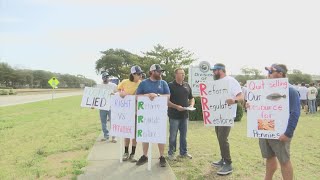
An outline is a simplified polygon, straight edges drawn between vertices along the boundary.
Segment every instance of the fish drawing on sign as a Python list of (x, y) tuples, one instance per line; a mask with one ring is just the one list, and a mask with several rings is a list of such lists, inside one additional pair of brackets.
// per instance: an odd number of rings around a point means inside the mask
[(286, 98), (286, 95), (282, 95), (278, 93), (273, 93), (269, 95), (266, 97), (266, 99), (274, 101), (276, 101), (282, 98)]

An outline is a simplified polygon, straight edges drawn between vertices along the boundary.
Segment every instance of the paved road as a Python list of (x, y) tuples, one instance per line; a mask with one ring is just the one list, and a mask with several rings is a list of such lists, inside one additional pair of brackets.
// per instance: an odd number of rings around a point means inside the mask
[[(43, 93), (39, 94), (33, 93), (35, 94), (19, 95), (12, 95), (0, 96), (0, 107), (6, 106), (10, 106), (19, 104), (23, 104), (28, 103), (40, 101), (52, 99), (52, 94), (50, 93)], [(77, 90), (79, 91), (65, 92), (59, 92), (54, 94), (54, 98), (58, 98), (65, 97), (69, 96), (82, 95), (83, 91), (81, 90)]]

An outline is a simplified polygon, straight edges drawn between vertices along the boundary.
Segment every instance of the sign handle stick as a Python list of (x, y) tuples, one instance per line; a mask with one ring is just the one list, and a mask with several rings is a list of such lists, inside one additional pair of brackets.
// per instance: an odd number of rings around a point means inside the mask
[(124, 162), (123, 161), (122, 157), (123, 151), (123, 145), (124, 141), (123, 138), (119, 138), (120, 144), (120, 148), (119, 153), (120, 151), (119, 155), (120, 153), (119, 157), (120, 159), (120, 163)]
[(148, 170), (151, 171), (152, 156), (152, 143), (149, 143), (148, 154)]
[(54, 88), (52, 88), (52, 100), (53, 102), (54, 92)]

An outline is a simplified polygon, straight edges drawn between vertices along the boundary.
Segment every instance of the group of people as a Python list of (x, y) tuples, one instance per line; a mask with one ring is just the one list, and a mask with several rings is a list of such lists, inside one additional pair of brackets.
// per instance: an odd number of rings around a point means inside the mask
[[(149, 70), (149, 78), (142, 80), (141, 76), (143, 72), (139, 66), (133, 66), (130, 72), (129, 79), (125, 79), (118, 85), (116, 90), (122, 98), (127, 95), (142, 95), (147, 96), (152, 100), (157, 97), (162, 96), (168, 97), (168, 113), (170, 129), (168, 156), (168, 160), (175, 160), (177, 133), (180, 132), (180, 138), (179, 157), (192, 159), (187, 147), (187, 134), (189, 115), (185, 107), (193, 107), (195, 102), (190, 85), (184, 81), (185, 73), (181, 67), (174, 70), (175, 79), (168, 83), (161, 78), (164, 71), (159, 64), (153, 64)], [(277, 168), (277, 158), (280, 163), (282, 175), (284, 179), (293, 179), (293, 171), (290, 159), (290, 146), (294, 131), (297, 125), (300, 114), (300, 101), (298, 92), (291, 85), (289, 88), (289, 116), (287, 130), (277, 139), (259, 139), (260, 149), (263, 157), (266, 158), (266, 170), (265, 179), (271, 179)], [(231, 128), (230, 126), (216, 126), (215, 129), (216, 136), (219, 143), (221, 159), (212, 163), (212, 166), (220, 168), (216, 174), (223, 175), (230, 174), (233, 170), (230, 152), (230, 147), (228, 139)], [(237, 103), (244, 103), (244, 96), (241, 87), (238, 81), (232, 77), (227, 75), (225, 65), (221, 63), (216, 63), (211, 69), (213, 74), (214, 80), (225, 79), (229, 84), (231, 98), (225, 101), (232, 109), (233, 117), (236, 118), (236, 113)], [(142, 143), (143, 155), (137, 160), (134, 158), (137, 142), (132, 138), (132, 149), (130, 155), (129, 152), (130, 139), (125, 139), (125, 151), (123, 155), (123, 160), (134, 162), (138, 165), (144, 165), (148, 160), (148, 143)], [(264, 68), (268, 71), (268, 78), (285, 78), (287, 73), (287, 67), (282, 64), (274, 64), (269, 67)], [(165, 144), (158, 144), (159, 151), (160, 155), (158, 164), (162, 167), (166, 167), (166, 160), (164, 156), (164, 150)], [(109, 138), (108, 133), (103, 123), (107, 122), (101, 119), (107, 117), (100, 114), (103, 132), (105, 138)], [(250, 103), (246, 103), (246, 107), (250, 107)], [(108, 113), (110, 118), (110, 111)]]
[(302, 82), (300, 87), (298, 84), (298, 83), (294, 86), (297, 91), (299, 92), (301, 105), (304, 110), (304, 111), (307, 115), (308, 113), (312, 114), (316, 113), (318, 105), (320, 105), (317, 101), (318, 99), (318, 102), (320, 98), (319, 95), (319, 90), (315, 87), (315, 83), (311, 83), (310, 85), (307, 85), (303, 82)]

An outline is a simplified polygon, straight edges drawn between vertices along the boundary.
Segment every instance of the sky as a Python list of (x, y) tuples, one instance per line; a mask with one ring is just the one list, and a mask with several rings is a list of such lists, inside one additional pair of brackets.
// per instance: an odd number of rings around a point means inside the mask
[(225, 63), (228, 74), (240, 74), (243, 67), (255, 68), (264, 73), (264, 67), (276, 63), (282, 63), (287, 65), (289, 70), (298, 69), (304, 73), (320, 75), (320, 2), (313, 0), (270, 0), (266, 1), (256, 0), (206, 0), (183, 0), (163, 0), (159, 1), (145, 0), (0, 0), (0, 62), (5, 62), (16, 68), (39, 69), (60, 73), (66, 73), (75, 75), (81, 74), (100, 83), (100, 78), (95, 71), (95, 62), (103, 55), (99, 52), (112, 48), (121, 48), (139, 55), (143, 52), (151, 50), (157, 43), (169, 48), (176, 48), (181, 47), (194, 53), (194, 57), (201, 61), (208, 61), (212, 65), (216, 63)]

